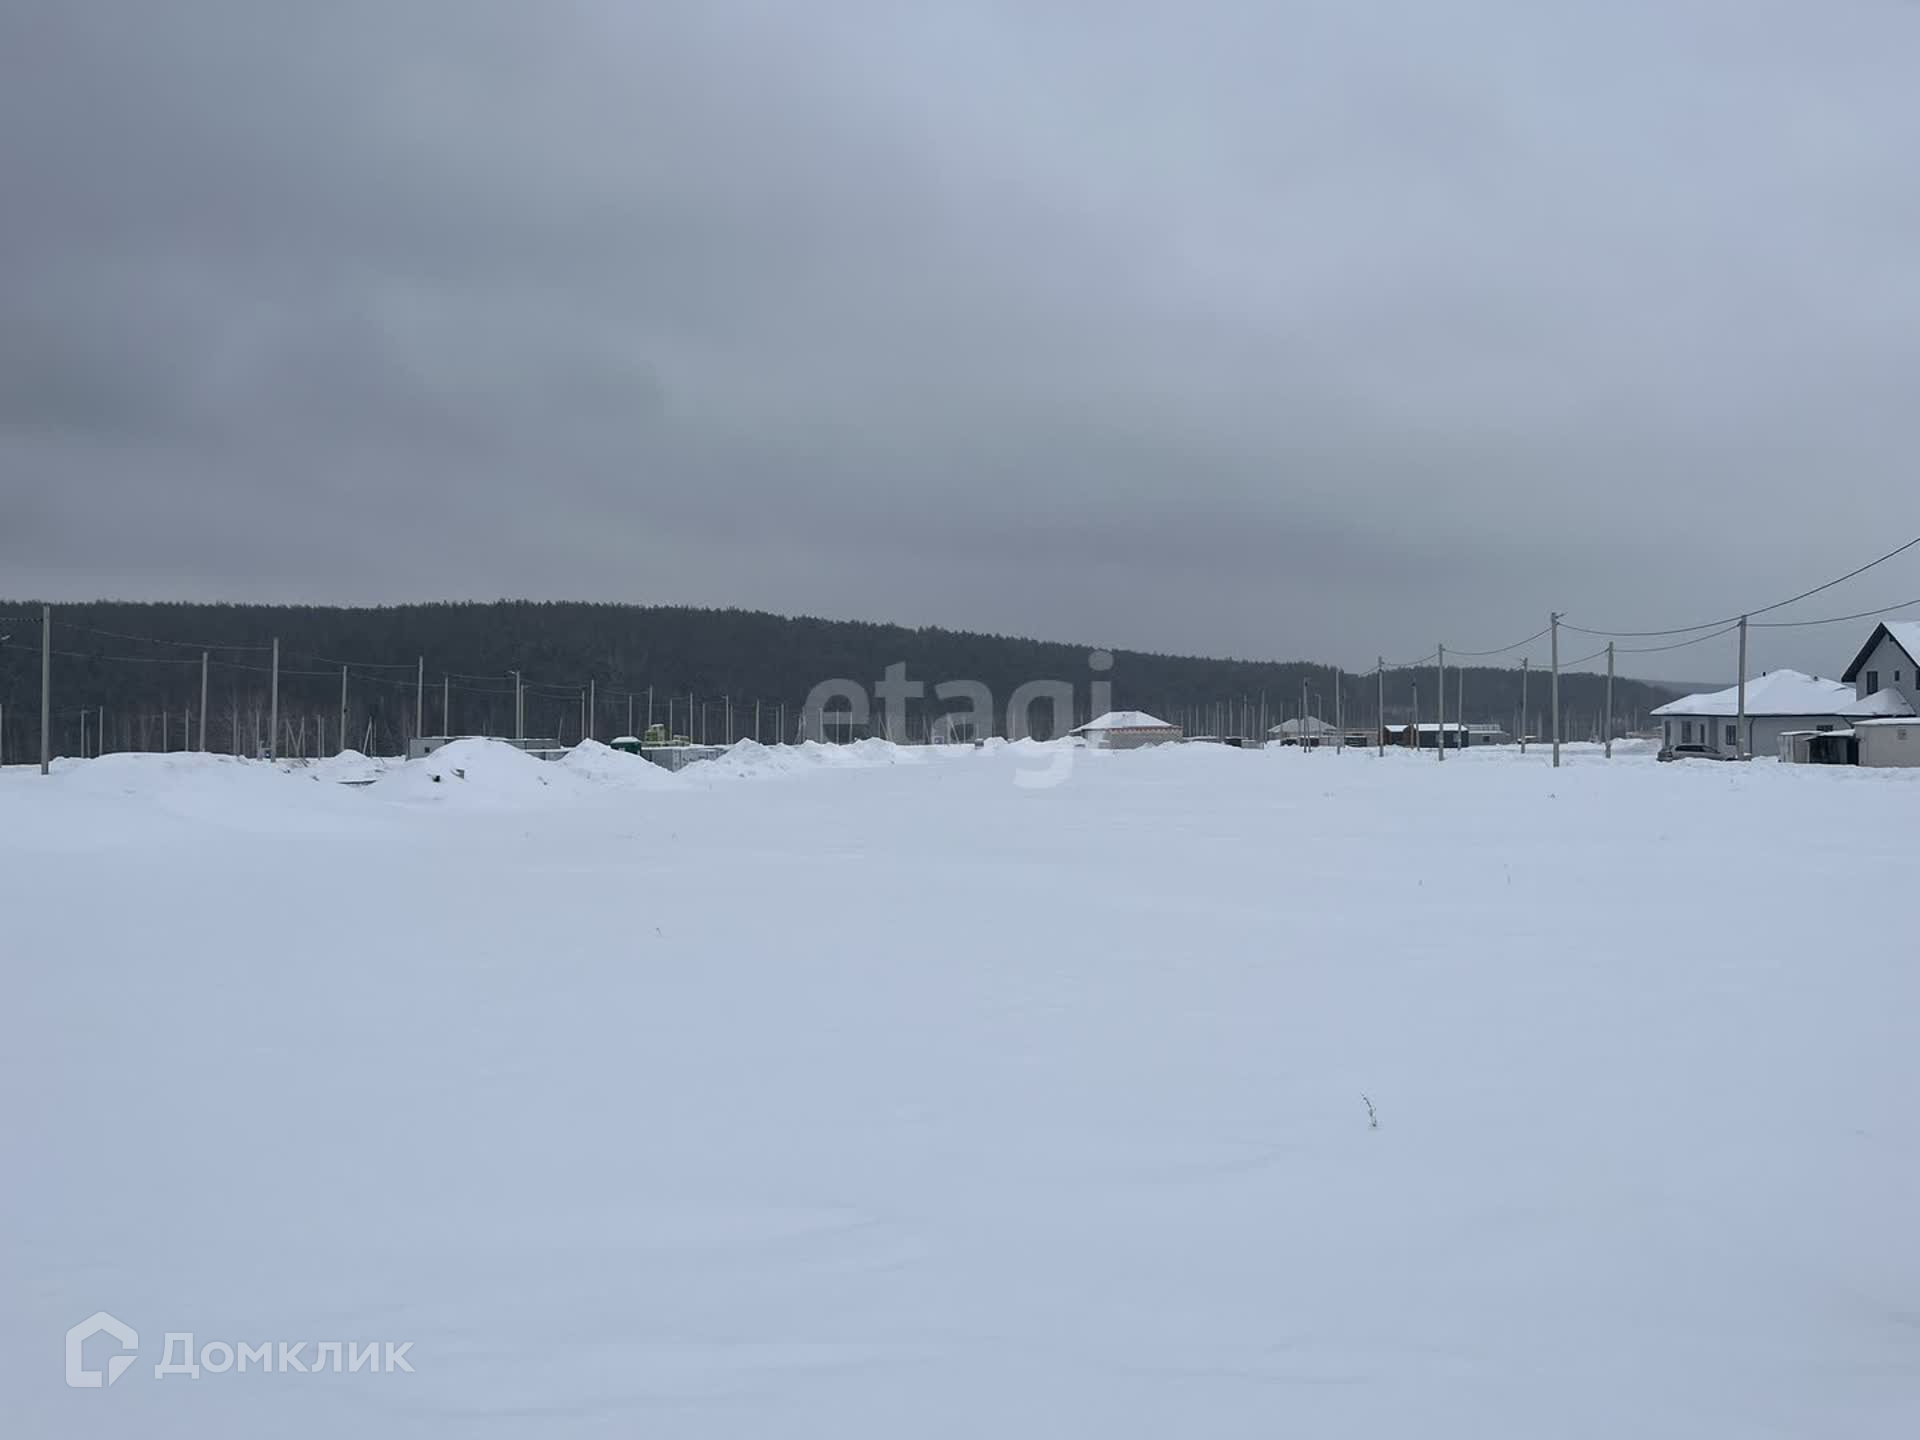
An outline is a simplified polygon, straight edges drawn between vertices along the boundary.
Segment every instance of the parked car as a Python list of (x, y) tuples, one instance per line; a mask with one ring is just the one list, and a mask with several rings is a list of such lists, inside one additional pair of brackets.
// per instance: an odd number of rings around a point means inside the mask
[(1657, 753), (1656, 759), (1663, 762), (1691, 759), (1721, 760), (1725, 761), (1735, 759), (1732, 755), (1723, 753), (1709, 745), (1697, 743), (1689, 743), (1666, 746)]

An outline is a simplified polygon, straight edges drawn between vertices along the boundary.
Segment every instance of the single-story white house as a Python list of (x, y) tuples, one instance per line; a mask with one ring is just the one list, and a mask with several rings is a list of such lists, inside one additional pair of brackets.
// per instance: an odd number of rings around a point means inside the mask
[(1183, 733), (1182, 728), (1141, 711), (1127, 710), (1106, 713), (1070, 732), (1084, 739), (1090, 747), (1114, 750), (1128, 749), (1181, 740)]
[(1304, 743), (1310, 746), (1334, 743), (1339, 733), (1337, 727), (1319, 717), (1308, 716), (1303, 720), (1297, 718), (1286, 720), (1268, 729), (1267, 736), (1283, 745), (1301, 745), (1304, 735)]
[[(1486, 724), (1474, 724), (1423, 722), (1412, 728), (1415, 732), (1411, 743), (1417, 748), (1436, 748), (1440, 734), (1445, 736), (1445, 748), (1457, 749), (1469, 746), (1506, 743), (1507, 735), (1500, 727)], [(1387, 745), (1409, 745), (1409, 726), (1404, 724), (1389, 724), (1383, 727)]]
[[(1781, 736), (1794, 731), (1822, 732), (1844, 729), (1861, 720), (1912, 716), (1915, 707), (1898, 692), (1883, 691), (1862, 697), (1853, 685), (1785, 669), (1767, 672), (1746, 682), (1746, 754), (1770, 755), (1779, 753)], [(1661, 723), (1663, 745), (1697, 745), (1728, 756), (1742, 753), (1738, 732), (1739, 686), (1686, 696), (1651, 712)]]
[(1864, 699), (1883, 690), (1890, 690), (1900, 695), (1908, 705), (1907, 714), (1920, 710), (1920, 621), (1892, 621), (1879, 623), (1843, 675), (1842, 680), (1854, 686), (1857, 698)]

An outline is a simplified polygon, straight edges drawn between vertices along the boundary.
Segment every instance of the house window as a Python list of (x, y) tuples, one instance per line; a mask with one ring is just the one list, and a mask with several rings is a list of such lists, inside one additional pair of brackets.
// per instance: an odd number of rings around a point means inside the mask
[(1737, 727), (1733, 724), (1728, 724), (1725, 728), (1725, 744), (1730, 747), (1737, 745)]
[(1866, 693), (1870, 695), (1877, 692), (1880, 688), (1878, 675), (1877, 671), (1870, 670), (1865, 672), (1865, 685)]

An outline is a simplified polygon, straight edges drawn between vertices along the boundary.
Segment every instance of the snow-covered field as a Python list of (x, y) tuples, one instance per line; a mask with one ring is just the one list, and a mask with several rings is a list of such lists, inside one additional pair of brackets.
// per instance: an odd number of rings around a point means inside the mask
[[(129, 756), (0, 774), (0, 878), (6, 962), (0, 1060), (0, 1435), (207, 1436), (1118, 1437), (1904, 1437), (1920, 1428), (1920, 774), (1719, 765), (1480, 752), (1454, 757), (1174, 749), (1074, 759), (1037, 747), (902, 753), (874, 742), (844, 751), (740, 751), (675, 777), (601, 748), (553, 765), (474, 743), (407, 766), (346, 759), (292, 771), (216, 758)], [(156, 1374), (169, 1330), (228, 1345), (406, 1342), (413, 1372)], [(65, 1332), (100, 1310), (138, 1331), (136, 1360), (112, 1386), (67, 1386)], [(95, 1373), (123, 1348), (99, 1334), (79, 1354)]]

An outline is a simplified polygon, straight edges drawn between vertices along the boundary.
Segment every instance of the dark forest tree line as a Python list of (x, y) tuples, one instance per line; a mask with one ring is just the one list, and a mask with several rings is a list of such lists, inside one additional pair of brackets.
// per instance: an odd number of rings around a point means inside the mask
[[(604, 740), (652, 719), (699, 738), (794, 739), (814, 687), (837, 678), (873, 690), (892, 666), (926, 686), (925, 697), (903, 706), (907, 737), (924, 739), (940, 714), (966, 705), (934, 697), (940, 682), (972, 681), (994, 697), (994, 731), (1046, 735), (1066, 719), (1044, 707), (1009, 716), (1006, 706), (1021, 685), (1049, 680), (1072, 687), (1071, 721), (1090, 719), (1100, 680), (1108, 683), (1113, 707), (1144, 709), (1198, 731), (1246, 734), (1300, 712), (1304, 684), (1310, 714), (1333, 717), (1336, 671), (1323, 664), (1194, 658), (1113, 649), (1111, 669), (1094, 669), (1094, 647), (970, 632), (724, 610), (564, 602), (500, 601), (363, 608), (110, 602), (54, 606), (52, 732), (55, 753), (107, 750), (189, 748), (199, 741), (204, 650), (208, 749), (255, 753), (266, 740), (274, 640), (280, 642), (280, 752), (324, 754), (348, 745), (392, 754), (414, 733), (513, 733), (515, 670), (525, 679), (526, 733), (571, 742), (587, 727)], [(38, 756), (41, 606), (0, 600), (0, 748), (10, 763)], [(1520, 669), (1448, 670), (1446, 717), (1513, 728), (1522, 722)], [(1603, 678), (1591, 673), (1565, 673), (1560, 681), (1564, 732), (1570, 739), (1598, 736), (1604, 711)], [(1385, 719), (1412, 719), (1433, 720), (1436, 676), (1431, 667), (1386, 672)], [(1674, 692), (1668, 687), (1619, 678), (1613, 694), (1617, 733), (1630, 728)], [(1374, 676), (1349, 672), (1339, 679), (1343, 714), (1358, 728), (1377, 722)], [(1549, 677), (1537, 668), (1528, 681), (1526, 727), (1546, 733)]]

